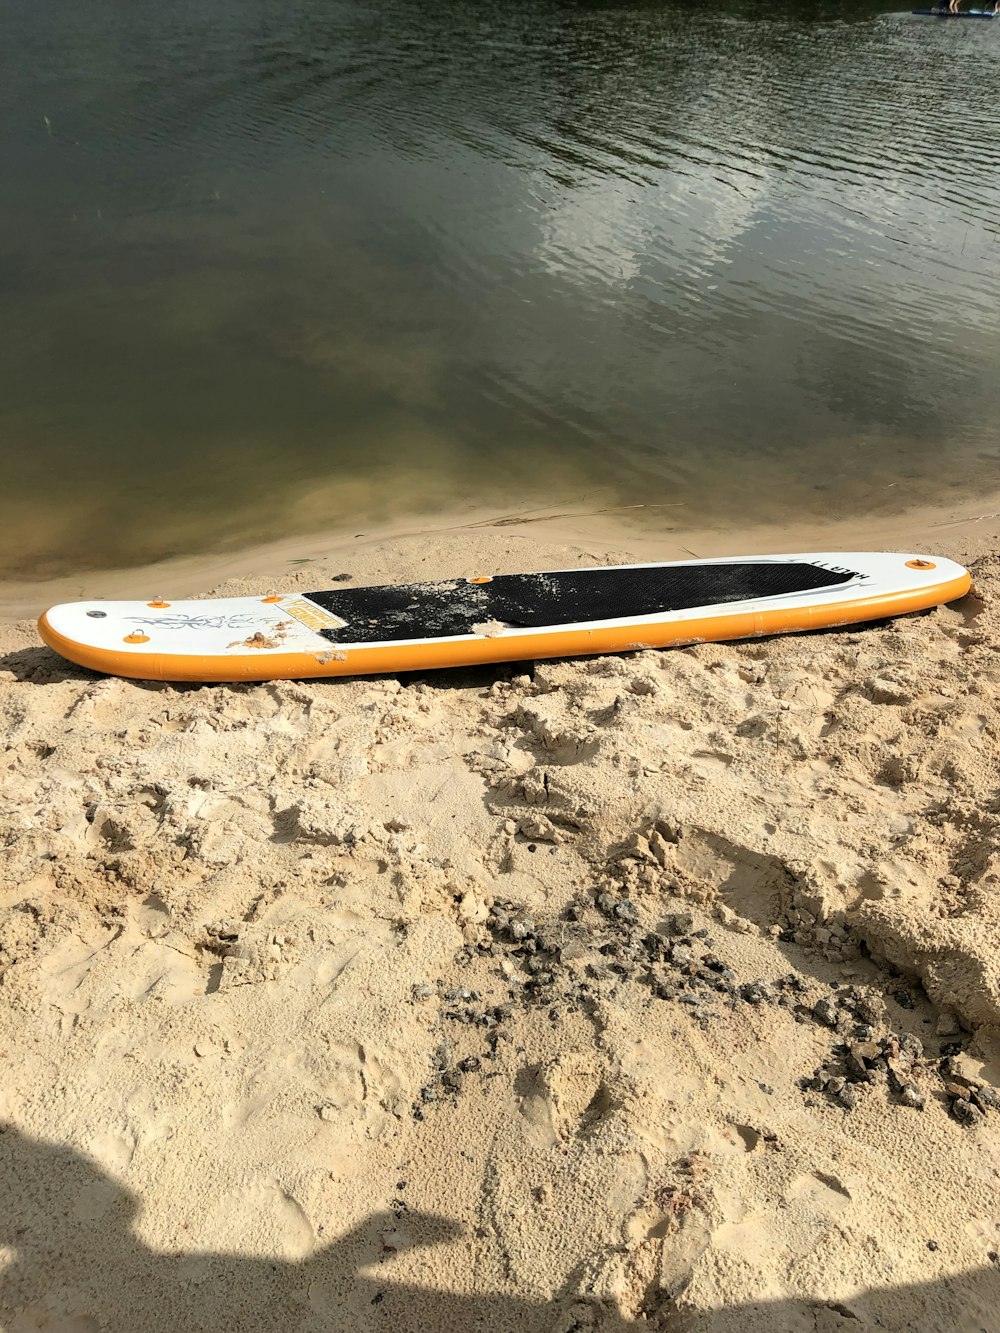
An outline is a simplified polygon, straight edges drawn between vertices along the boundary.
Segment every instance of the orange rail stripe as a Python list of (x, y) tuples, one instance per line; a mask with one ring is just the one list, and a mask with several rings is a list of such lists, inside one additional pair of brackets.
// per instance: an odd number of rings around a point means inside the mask
[[(139, 654), (83, 646), (53, 630), (44, 613), (37, 625), (44, 643), (68, 660), (94, 671), (137, 679), (206, 683), (368, 675), (524, 660), (612, 653), (641, 647), (659, 648), (830, 628), (901, 615), (937, 606), (965, 595), (972, 583), (967, 571), (949, 582), (839, 603), (730, 613), (662, 623), (566, 631), (555, 630), (513, 637), (480, 638), (346, 649), (344, 659), (322, 661), (328, 652), (237, 655), (218, 659), (186, 654)], [(339, 650), (331, 643), (329, 654)]]

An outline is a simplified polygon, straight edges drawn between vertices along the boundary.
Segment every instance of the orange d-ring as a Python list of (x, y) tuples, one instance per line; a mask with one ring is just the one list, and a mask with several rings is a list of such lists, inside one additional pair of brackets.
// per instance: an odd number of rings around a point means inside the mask
[(168, 608), (171, 604), (166, 601), (158, 599), (147, 603), (147, 607), (160, 609), (163, 608)]
[(261, 599), (262, 603), (276, 603), (281, 601), (282, 599), (281, 595), (270, 595), (264, 597)]
[(906, 567), (921, 570), (932, 570), (937, 567), (933, 562), (917, 558), (912, 560), (906, 561)]
[(492, 576), (480, 576), (467, 579), (467, 582), (471, 584), (485, 584), (492, 581)]
[(137, 644), (149, 642), (149, 636), (136, 632), (134, 632), (124, 637), (123, 642), (131, 644)]

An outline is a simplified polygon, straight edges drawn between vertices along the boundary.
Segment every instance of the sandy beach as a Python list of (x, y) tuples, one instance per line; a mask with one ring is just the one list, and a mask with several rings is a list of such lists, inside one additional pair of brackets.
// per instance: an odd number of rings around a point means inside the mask
[[(591, 1333), (1000, 1329), (1000, 658), (1000, 502), (820, 530), (669, 532), (586, 514), (491, 516), (414, 531), (298, 540), (257, 552), (2, 590), (0, 701), (6, 721), (0, 907), (0, 1324), (8, 1333), (209, 1330)], [(30, 615), (66, 596), (304, 591), (344, 574), (359, 583), (703, 555), (849, 548), (933, 550), (971, 565), (975, 590), (958, 604), (894, 622), (806, 636), (397, 678), (185, 688), (95, 677), (40, 647)]]

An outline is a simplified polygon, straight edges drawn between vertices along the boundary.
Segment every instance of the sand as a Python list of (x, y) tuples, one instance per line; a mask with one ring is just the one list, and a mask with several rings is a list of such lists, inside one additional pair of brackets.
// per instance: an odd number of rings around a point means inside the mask
[[(902, 545), (973, 561), (977, 592), (952, 607), (860, 630), (412, 678), (179, 688), (97, 678), (54, 657), (24, 620), (0, 629), (0, 701), (6, 722), (0, 909), (0, 1326), (11, 1333), (186, 1330), (713, 1330), (1000, 1330), (1000, 860), (998, 523), (984, 513), (911, 520), (909, 541), (772, 539), (774, 549)], [(503, 525), (341, 540), (221, 582), (216, 592), (309, 588), (345, 571), (359, 582), (655, 557), (649, 533), (585, 534)], [(655, 552), (674, 559), (697, 538), (674, 533)], [(736, 549), (716, 533), (699, 555)]]

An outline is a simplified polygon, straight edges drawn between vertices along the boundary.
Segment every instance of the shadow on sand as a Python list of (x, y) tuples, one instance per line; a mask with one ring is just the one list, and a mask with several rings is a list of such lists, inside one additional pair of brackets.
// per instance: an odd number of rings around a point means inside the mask
[[(395, 1217), (379, 1215), (299, 1263), (213, 1253), (172, 1254), (153, 1251), (139, 1241), (132, 1228), (140, 1207), (138, 1199), (81, 1155), (65, 1148), (35, 1141), (10, 1126), (0, 1127), (0, 1242), (8, 1256), (0, 1278), (0, 1321), (9, 1333), (150, 1333), (201, 1330), (266, 1333), (392, 1330), (396, 1333), (640, 1333), (642, 1329), (689, 1333), (828, 1333), (862, 1328), (987, 1333), (1000, 1331), (1000, 1269), (991, 1267), (934, 1282), (864, 1292), (845, 1305), (791, 1299), (700, 1314), (683, 1313), (665, 1293), (650, 1293), (649, 1313), (638, 1321), (627, 1321), (607, 1307), (568, 1291), (544, 1302), (499, 1294), (455, 1295), (402, 1284), (380, 1275), (381, 1231), (397, 1225)], [(405, 1227), (413, 1247), (446, 1245), (464, 1232), (458, 1224), (433, 1215), (409, 1214)]]

